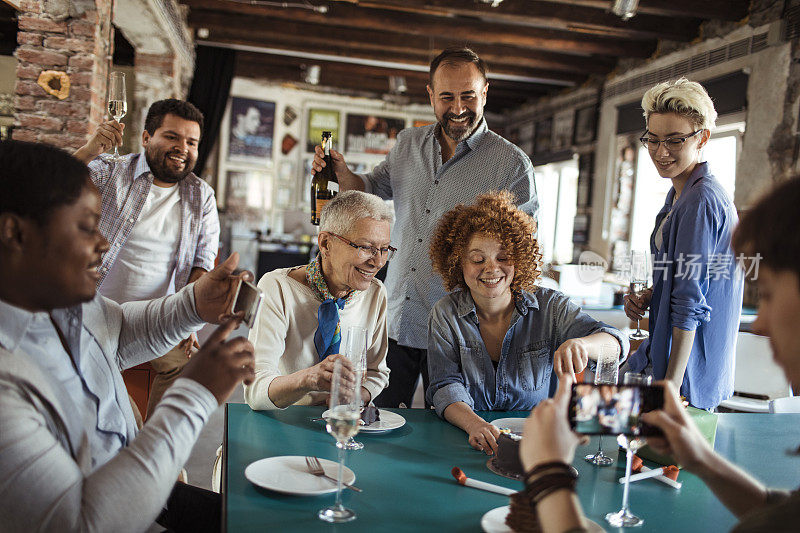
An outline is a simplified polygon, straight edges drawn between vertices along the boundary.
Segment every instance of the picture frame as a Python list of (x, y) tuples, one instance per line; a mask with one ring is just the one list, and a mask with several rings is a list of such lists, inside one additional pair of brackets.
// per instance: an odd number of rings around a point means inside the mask
[(598, 109), (596, 105), (593, 105), (575, 110), (575, 122), (573, 144), (578, 145), (591, 143), (595, 140), (596, 132)]
[(272, 161), (273, 157), (275, 110), (276, 104), (272, 102), (239, 97), (232, 97), (229, 118), (227, 160), (233, 162), (260, 164), (267, 164)]

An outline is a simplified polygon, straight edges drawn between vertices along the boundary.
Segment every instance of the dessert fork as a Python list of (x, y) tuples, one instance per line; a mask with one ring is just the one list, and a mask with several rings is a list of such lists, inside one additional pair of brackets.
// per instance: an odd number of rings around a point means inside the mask
[[(314, 457), (305, 457), (306, 465), (307, 463), (308, 470), (312, 475), (324, 477), (334, 482), (337, 482), (336, 478), (327, 475), (324, 470), (318, 458)], [(350, 489), (356, 492), (362, 492), (362, 489), (357, 488), (353, 485), (342, 483), (343, 487)]]

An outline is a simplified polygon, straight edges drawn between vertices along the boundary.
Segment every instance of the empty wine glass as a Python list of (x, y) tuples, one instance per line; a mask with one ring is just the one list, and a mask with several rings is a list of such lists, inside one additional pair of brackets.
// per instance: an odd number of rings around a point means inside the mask
[[(366, 371), (366, 357), (368, 332), (366, 328), (359, 326), (349, 326), (345, 338), (345, 355), (351, 362), (355, 371), (363, 377)], [(357, 441), (351, 436), (343, 445), (345, 449), (352, 450), (358, 450), (364, 447), (363, 443)]]
[(337, 440), (338, 456), (337, 491), (334, 505), (320, 510), (317, 516), (322, 520), (328, 522), (347, 522), (356, 519), (356, 513), (342, 505), (341, 497), (345, 450), (344, 442), (358, 432), (360, 427), (359, 421), (361, 408), (360, 389), (360, 373), (354, 372), (352, 376), (347, 372), (342, 362), (338, 359), (334, 364), (333, 374), (331, 383), (330, 412), (326, 421), (326, 429)]
[[(125, 82), (125, 75), (123, 72), (115, 71), (110, 74), (108, 93), (108, 113), (118, 122), (126, 115), (127, 110), (127, 106)], [(107, 157), (108, 160), (117, 162), (123, 158), (118, 152), (118, 148), (115, 144), (113, 154)]]
[[(603, 349), (598, 356), (594, 380), (595, 385), (605, 384), (616, 385), (618, 380), (618, 371), (619, 365), (618, 356), (615, 349)], [(585, 455), (584, 459), (592, 464), (599, 466), (608, 466), (614, 463), (614, 459), (604, 454), (602, 447), (602, 435), (598, 435), (598, 451), (594, 454)]]
[[(630, 511), (629, 500), (630, 479), (632, 466), (632, 459), (634, 454), (645, 444), (644, 440), (635, 438), (630, 440), (626, 435), (622, 434), (617, 437), (617, 443), (626, 450), (626, 471), (623, 492), (623, 498), (622, 507), (619, 511), (612, 513), (608, 513), (605, 517), (606, 521), (611, 525), (615, 527), (631, 527), (640, 526), (644, 523), (643, 519), (635, 515)], [(642, 374), (627, 372), (623, 378), (625, 385), (650, 385), (653, 377)]]
[[(631, 257), (631, 268), (630, 291), (631, 296), (637, 295), (646, 289), (648, 284), (649, 276), (648, 254), (643, 251), (632, 251), (630, 255)], [(642, 340), (648, 338), (648, 332), (640, 330), (640, 322), (637, 318), (637, 330), (629, 336), (631, 340)]]

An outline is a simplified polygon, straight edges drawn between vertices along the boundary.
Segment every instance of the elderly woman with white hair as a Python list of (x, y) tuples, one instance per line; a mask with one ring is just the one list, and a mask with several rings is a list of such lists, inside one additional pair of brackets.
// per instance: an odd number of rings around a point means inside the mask
[(649, 306), (649, 337), (629, 359), (627, 365), (630, 370), (652, 374), (657, 379), (668, 379), (693, 406), (704, 409), (714, 408), (733, 394), (734, 354), (743, 294), (743, 280), (737, 273), (731, 245), (731, 236), (738, 219), (733, 201), (712, 174), (707, 162), (701, 161), (701, 150), (708, 141), (717, 116), (711, 99), (700, 84), (682, 78), (676, 81), (661, 83), (647, 91), (642, 100), (647, 129), (641, 139), (661, 177), (672, 181), (664, 206), (656, 217), (650, 245), (653, 256), (653, 286), (626, 298), (625, 311), (631, 319), (638, 320)]
[(257, 284), (265, 293), (257, 321), (248, 337), (255, 347), (256, 377), (252, 384), (245, 387), (245, 399), (251, 408), (258, 410), (279, 409), (295, 404), (308, 405), (324, 405), (330, 389), (334, 362), (343, 357), (339, 352), (342, 332), (355, 325), (365, 327), (368, 333), (367, 368), (361, 394), (365, 403), (376, 397), (388, 383), (389, 370), (385, 362), (388, 345), (386, 314), (387, 299), (384, 285), (374, 277), (395, 250), (389, 245), (393, 210), (377, 196), (357, 191), (346, 191), (335, 197), (323, 208), (318, 239), (319, 253), (308, 265), (279, 269), (266, 273)]

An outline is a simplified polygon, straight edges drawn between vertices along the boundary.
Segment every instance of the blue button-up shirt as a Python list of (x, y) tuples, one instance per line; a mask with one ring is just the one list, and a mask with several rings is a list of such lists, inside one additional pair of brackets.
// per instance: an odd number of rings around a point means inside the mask
[[(738, 219), (732, 200), (710, 172), (707, 163), (700, 163), (696, 167), (674, 205), (675, 188), (669, 191), (664, 206), (658, 214), (650, 243), (653, 256), (653, 291), (649, 314), (649, 337), (630, 358), (629, 365), (632, 371), (642, 372), (651, 362), (653, 377), (664, 380), (670, 354), (673, 327), (696, 332), (680, 392), (695, 407), (706, 409), (713, 408), (733, 394), (735, 348), (743, 295), (743, 280), (737, 269), (731, 245), (731, 236)], [(655, 235), (663, 220), (661, 249), (656, 248)]]
[(403, 130), (398, 136), (397, 142), (383, 162), (363, 178), (366, 191), (394, 201), (396, 220), (392, 233), (392, 243), (398, 250), (390, 262), (385, 282), (388, 298), (387, 312), (390, 337), (401, 345), (422, 349), (427, 349), (427, 317), (433, 305), (447, 293), (440, 277), (433, 272), (429, 254), (430, 242), (440, 217), (458, 204), (472, 204), (477, 195), (494, 190), (508, 190), (515, 195), (517, 204), (525, 211), (535, 216), (538, 206), (531, 161), (522, 150), (488, 129), (483, 119), (475, 132), (457, 145), (454, 155), (443, 165), (441, 147), (436, 136), (439, 124)]
[(523, 291), (516, 295), (510, 326), (502, 343), (500, 361), (495, 369), (481, 336), (475, 304), (469, 291), (458, 290), (442, 298), (431, 311), (429, 322), (428, 364), (430, 381), (426, 396), (441, 417), (449, 405), (456, 402), (464, 402), (474, 410), (529, 410), (546, 398), (554, 394), (558, 381), (553, 371), (554, 352), (567, 340), (605, 331), (615, 337), (621, 346), (621, 359), (627, 355), (629, 346), (627, 337), (614, 328), (596, 320), (585, 313), (564, 294), (551, 289), (539, 288), (533, 294)]

